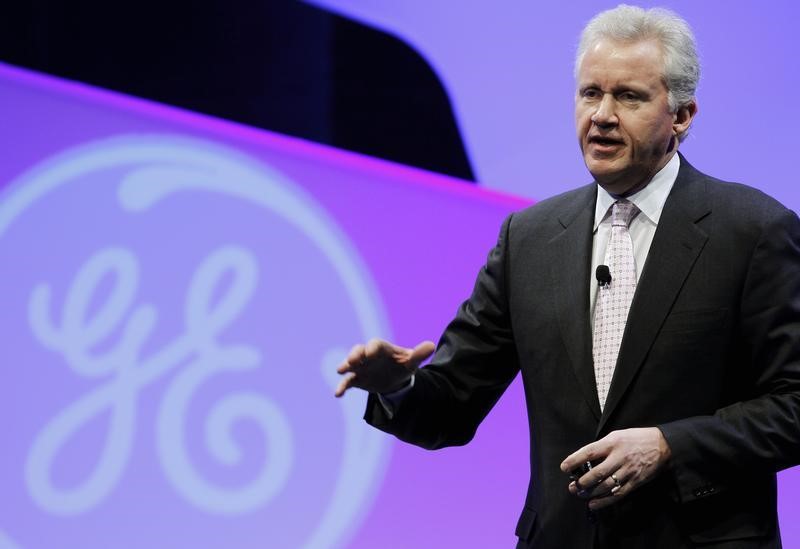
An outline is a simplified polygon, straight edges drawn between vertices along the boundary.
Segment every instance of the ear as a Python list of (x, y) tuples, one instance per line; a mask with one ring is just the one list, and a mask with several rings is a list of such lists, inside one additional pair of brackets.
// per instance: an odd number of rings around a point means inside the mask
[(698, 110), (697, 102), (694, 100), (679, 108), (674, 115), (673, 128), (674, 135), (679, 136), (685, 133), (689, 128)]

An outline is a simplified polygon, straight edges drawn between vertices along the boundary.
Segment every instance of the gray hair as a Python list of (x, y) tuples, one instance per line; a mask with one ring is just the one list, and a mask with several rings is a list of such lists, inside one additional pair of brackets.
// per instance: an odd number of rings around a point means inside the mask
[[(668, 105), (673, 113), (694, 100), (700, 74), (700, 68), (694, 36), (687, 22), (672, 11), (661, 8), (646, 9), (622, 4), (612, 9), (599, 13), (586, 26), (581, 35), (575, 62), (575, 71), (576, 77), (581, 62), (587, 50), (603, 38), (623, 42), (635, 42), (652, 39), (657, 40), (662, 48), (664, 60), (663, 76), (668, 92)], [(683, 140), (685, 133), (678, 137)]]

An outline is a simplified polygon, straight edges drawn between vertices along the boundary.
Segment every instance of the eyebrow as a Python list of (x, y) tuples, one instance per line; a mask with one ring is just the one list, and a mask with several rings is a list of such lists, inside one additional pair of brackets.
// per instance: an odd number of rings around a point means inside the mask
[[(625, 84), (627, 85), (617, 85), (611, 88), (610, 92), (615, 95), (628, 91), (636, 93), (643, 96), (651, 96), (651, 91), (645, 86), (640, 86)], [(582, 92), (588, 89), (594, 88), (602, 91), (606, 91), (598, 83), (587, 83), (585, 84), (579, 84), (578, 91)]]

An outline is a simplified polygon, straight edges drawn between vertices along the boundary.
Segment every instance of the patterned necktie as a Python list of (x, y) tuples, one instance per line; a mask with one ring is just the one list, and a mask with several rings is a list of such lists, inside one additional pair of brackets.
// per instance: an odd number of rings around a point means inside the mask
[(604, 407), (614, 371), (630, 307), (636, 287), (636, 272), (632, 241), (628, 227), (632, 219), (639, 211), (635, 205), (625, 200), (619, 200), (612, 205), (612, 224), (611, 233), (605, 256), (605, 264), (610, 268), (611, 282), (598, 289), (595, 311), (593, 337), (593, 357), (597, 389), (601, 411)]

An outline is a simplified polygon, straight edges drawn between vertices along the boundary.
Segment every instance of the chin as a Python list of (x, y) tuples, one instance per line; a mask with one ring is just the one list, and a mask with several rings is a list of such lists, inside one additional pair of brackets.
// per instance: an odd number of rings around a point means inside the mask
[(619, 176), (620, 172), (619, 168), (614, 165), (613, 161), (599, 161), (595, 159), (590, 159), (586, 158), (585, 162), (587, 169), (598, 182), (603, 181), (613, 181)]

